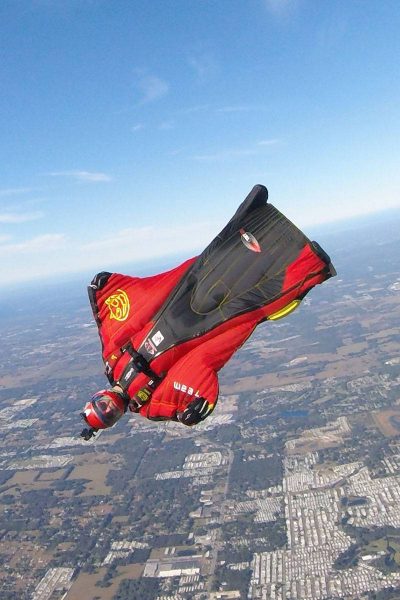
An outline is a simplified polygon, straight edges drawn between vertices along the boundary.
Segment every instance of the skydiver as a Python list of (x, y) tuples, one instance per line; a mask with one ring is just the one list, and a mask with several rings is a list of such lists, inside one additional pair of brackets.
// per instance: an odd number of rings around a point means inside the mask
[(102, 344), (102, 354), (111, 388), (97, 392), (85, 406), (81, 414), (89, 428), (83, 429), (82, 437), (89, 440), (98, 430), (112, 427), (128, 409), (152, 420), (173, 420), (188, 426), (197, 425), (212, 413), (218, 400), (218, 372), (262, 321), (280, 318), (292, 312), (311, 288), (336, 274), (329, 257), (316, 242), (312, 242), (272, 205), (267, 204), (268, 192), (264, 186), (255, 186), (224, 229), (199, 256), (188, 260), (173, 270), (151, 277), (141, 278), (106, 272), (97, 273), (88, 288), (89, 296)]

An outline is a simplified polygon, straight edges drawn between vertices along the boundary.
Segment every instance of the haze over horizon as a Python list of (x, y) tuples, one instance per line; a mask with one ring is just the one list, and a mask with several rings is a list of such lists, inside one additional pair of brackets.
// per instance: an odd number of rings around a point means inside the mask
[(137, 263), (200, 250), (218, 233), (256, 182), (269, 188), (270, 201), (306, 232), (317, 225), (400, 206), (398, 158), (400, 86), (395, 58), (399, 53), (400, 5), (395, 1), (315, 3), (304, 0), (261, 0), (211, 3), (189, 0), (166, 3), (161, 0), (136, 5), (122, 2), (28, 0), (24, 3), (4, 2), (0, 8), (1, 51), (4, 57), (0, 78), (3, 92), (0, 102), (2, 172), (0, 176), (0, 258), (2, 262), (2, 286), (69, 273), (104, 270), (118, 264)]
[[(76, 295), (78, 288), (80, 295), (86, 299), (86, 287), (95, 273), (108, 269), (114, 272), (119, 272), (140, 277), (144, 277), (165, 271), (176, 266), (188, 258), (202, 251), (211, 240), (207, 239), (202, 247), (193, 247), (186, 251), (179, 248), (172, 252), (159, 256), (149, 257), (137, 260), (123, 260), (105, 265), (99, 261), (92, 267), (81, 269), (77, 268), (51, 274), (47, 276), (33, 275), (22, 280), (13, 281), (9, 280), (0, 280), (0, 291), (5, 302), (3, 307), (0, 301), (0, 318), (5, 305), (10, 306), (10, 299), (23, 290), (35, 291), (35, 296), (39, 297), (57, 286), (61, 292), (69, 287), (72, 296)], [(390, 244), (394, 240), (398, 239), (398, 232), (400, 225), (400, 207), (395, 207), (374, 213), (361, 215), (304, 228), (304, 233), (311, 239), (316, 239), (330, 254), (333, 261), (337, 266), (338, 256), (334, 249), (337, 244), (338, 240), (348, 240), (350, 234), (353, 246), (371, 245), (371, 250), (382, 244)], [(217, 235), (219, 230), (214, 230), (213, 235)]]

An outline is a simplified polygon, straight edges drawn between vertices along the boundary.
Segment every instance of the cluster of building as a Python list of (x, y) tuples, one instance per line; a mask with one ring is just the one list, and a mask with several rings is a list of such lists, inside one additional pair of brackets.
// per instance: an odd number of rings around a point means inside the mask
[(314, 440), (318, 440), (319, 444), (331, 445), (343, 443), (343, 436), (349, 434), (351, 430), (347, 418), (343, 416), (336, 419), (325, 426), (318, 428), (311, 429), (303, 431), (301, 437), (296, 439), (287, 441), (286, 446), (287, 453), (296, 453), (297, 449)]
[(188, 455), (185, 459), (183, 467), (184, 470), (192, 470), (196, 469), (217, 467), (223, 464), (226, 464), (226, 459), (223, 459), (222, 453), (217, 451), (217, 452), (200, 453), (192, 454)]
[(293, 493), (297, 492), (301, 492), (305, 490), (315, 490), (320, 488), (337, 486), (346, 478), (358, 472), (362, 467), (362, 463), (358, 461), (355, 462), (339, 465), (325, 469), (306, 469), (300, 468), (294, 472), (289, 472), (284, 479), (283, 484), (284, 491)]
[(0, 410), (0, 420), (3, 424), (5, 421), (14, 421), (16, 416), (20, 412), (33, 405), (37, 402), (38, 397), (29, 398), (23, 399), (16, 401), (11, 405), (5, 408)]
[[(75, 436), (62, 436), (54, 439), (48, 444), (40, 446), (40, 448), (45, 449), (50, 449), (54, 450), (61, 449), (67, 447), (84, 446), (91, 443), (94, 443), (93, 438), (87, 441), (83, 440), (83, 438)], [(96, 434), (97, 440), (101, 432), (101, 431)]]
[(72, 578), (74, 574), (74, 569), (70, 568), (58, 567), (60, 568), (52, 568), (47, 571), (36, 587), (32, 596), (32, 600), (50, 600), (56, 591), (59, 595), (63, 592), (67, 592), (72, 584)]
[(103, 566), (106, 566), (110, 564), (115, 560), (121, 558), (125, 559), (129, 557), (135, 549), (145, 549), (150, 548), (148, 544), (142, 542), (121, 540), (122, 541), (118, 541), (112, 542), (110, 550), (103, 562)]
[(186, 457), (184, 464), (181, 470), (176, 470), (167, 472), (157, 473), (154, 478), (157, 480), (175, 479), (186, 478), (195, 478), (199, 481), (201, 477), (204, 484), (212, 481), (212, 476), (216, 468), (226, 464), (227, 460), (220, 452), (209, 452), (207, 453), (191, 454)]
[(30, 427), (36, 422), (39, 420), (36, 418), (32, 418), (30, 419), (20, 419), (15, 421), (2, 423), (0, 425), (0, 432), (4, 432), (9, 430), (22, 429), (26, 429)]
[(189, 593), (194, 594), (204, 590), (205, 585), (204, 578), (201, 577), (202, 573), (203, 563), (204, 558), (202, 554), (187, 556), (176, 556), (169, 554), (161, 558), (150, 559), (146, 562), (143, 577), (172, 578), (179, 578), (176, 588), (176, 594), (180, 595)]
[[(349, 523), (357, 526), (372, 527), (385, 526), (400, 527), (400, 476), (395, 475), (379, 479), (372, 479), (369, 470), (360, 461), (323, 469), (318, 463), (318, 451), (303, 455), (292, 455), (284, 458), (283, 499), (287, 533), (287, 548), (268, 552), (255, 553), (251, 564), (252, 574), (248, 598), (255, 600), (321, 600), (333, 597), (360, 597), (367, 592), (400, 585), (400, 573), (385, 574), (371, 563), (378, 555), (364, 555), (355, 567), (339, 570), (335, 569), (334, 563), (355, 541), (344, 532), (340, 522), (346, 511)], [(347, 432), (348, 422), (344, 419), (339, 419), (329, 426), (330, 431)], [(361, 503), (345, 502), (344, 498), (360, 499)], [(319, 432), (325, 435), (328, 428), (319, 428)]]
[(73, 460), (73, 455), (38, 455), (27, 459), (20, 459), (9, 462), (5, 469), (10, 470), (18, 470), (22, 469), (29, 470), (57, 468), (63, 467)]
[(265, 427), (247, 427), (241, 431), (241, 435), (244, 440), (250, 439), (251, 440), (257, 439), (260, 444), (268, 441), (272, 438), (277, 436), (272, 432), (266, 431)]
[[(303, 600), (351, 597), (358, 598), (366, 591), (377, 591), (383, 588), (399, 585), (399, 577), (394, 575), (385, 576), (377, 569), (362, 562), (349, 571), (333, 575), (333, 573), (307, 574), (298, 579), (291, 579), (287, 578), (285, 583), (281, 582), (282, 577), (272, 583), (265, 573), (265, 558), (261, 555), (257, 555), (253, 564), (255, 572), (255, 578), (260, 582), (257, 587), (252, 587), (250, 598), (254, 600), (271, 600), (296, 599)], [(318, 568), (318, 562), (314, 568)], [(268, 580), (268, 584), (263, 582)]]
[(400, 454), (395, 454), (391, 456), (384, 457), (383, 462), (388, 472), (392, 474), (398, 472), (400, 469)]
[[(385, 574), (372, 563), (379, 555), (362, 555), (356, 566), (339, 570), (335, 569), (335, 562), (355, 542), (343, 529), (340, 524), (345, 513), (349, 523), (358, 526), (387, 526), (400, 527), (400, 477), (394, 474), (400, 466), (400, 453), (397, 461), (395, 453), (385, 459), (386, 468), (393, 469), (393, 476), (372, 480), (369, 470), (359, 461), (333, 466), (320, 465), (318, 450), (302, 454), (296, 452), (298, 439), (287, 442), (282, 484), (263, 490), (248, 490), (247, 499), (240, 502), (227, 502), (224, 506), (224, 522), (235, 521), (240, 514), (253, 513), (254, 523), (269, 523), (284, 515), (286, 523), (287, 543), (286, 548), (268, 552), (256, 552), (251, 562), (233, 563), (225, 566), (235, 571), (251, 568), (252, 574), (247, 598), (254, 600), (324, 600), (331, 597), (360, 597), (367, 592), (400, 586), (400, 574), (394, 573)], [(174, 594), (160, 594), (157, 600), (173, 600), (200, 595), (205, 586), (201, 571), (205, 556), (167, 557), (147, 561), (144, 575), (163, 578), (180, 577)], [(226, 464), (227, 459), (219, 452), (188, 455), (181, 469), (168, 473), (157, 473), (156, 479), (187, 477), (212, 477), (214, 470)], [(302, 434), (302, 439), (326, 440), (336, 445), (352, 431), (346, 417), (339, 417), (324, 427), (308, 430)], [(248, 547), (248, 538), (235, 538), (235, 546)], [(262, 545), (268, 543), (268, 538), (262, 535), (251, 543)], [(347, 497), (364, 499), (362, 503), (344, 502)], [(211, 498), (203, 496), (202, 501), (204, 505), (211, 502)], [(221, 599), (228, 592), (219, 591)], [(199, 511), (193, 517), (205, 516)]]
[(156, 600), (185, 600), (183, 596), (181, 594), (177, 593), (170, 595), (172, 594), (164, 594), (162, 593), (156, 597)]
[(312, 383), (310, 382), (304, 382), (300, 383), (286, 384), (286, 385), (273, 388), (274, 391), (289, 392), (297, 393), (312, 389)]
[[(174, 586), (178, 591), (167, 594), (162, 592), (157, 596), (157, 600), (186, 600), (189, 598), (199, 598), (198, 594), (204, 598), (203, 594), (206, 588), (206, 584), (203, 577), (199, 574), (182, 574), (176, 582), (174, 582)], [(165, 586), (170, 589), (170, 583)]]
[(347, 387), (349, 391), (354, 392), (358, 392), (362, 389), (373, 388), (387, 390), (391, 389), (393, 385), (393, 380), (386, 374), (377, 374), (373, 375), (365, 375), (347, 382)]
[(347, 488), (349, 494), (366, 498), (368, 502), (364, 505), (347, 507), (347, 511), (350, 516), (348, 522), (354, 526), (365, 527), (389, 526), (399, 528), (400, 526), (400, 475), (395, 475), (383, 478), (372, 479), (368, 470), (365, 466), (357, 477), (350, 479)]
[(236, 520), (239, 514), (255, 512), (254, 519), (255, 523), (265, 523), (275, 521), (282, 513), (282, 497), (278, 497), (260, 498), (234, 503), (227, 506), (229, 512), (224, 521), (232, 520), (232, 521)]

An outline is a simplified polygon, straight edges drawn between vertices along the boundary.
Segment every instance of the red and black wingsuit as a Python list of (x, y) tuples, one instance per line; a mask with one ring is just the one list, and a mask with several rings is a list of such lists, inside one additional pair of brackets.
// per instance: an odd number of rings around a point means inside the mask
[(153, 382), (151, 397), (137, 411), (149, 419), (174, 419), (198, 396), (215, 406), (219, 391), (217, 373), (260, 323), (289, 313), (314, 286), (336, 274), (328, 256), (317, 243), (312, 242), (275, 207), (267, 203), (268, 193), (264, 186), (256, 185), (221, 232), (200, 255), (165, 273), (143, 278), (105, 272), (97, 275), (88, 290), (102, 345), (102, 354), (110, 384), (119, 384), (130, 398), (134, 398), (145, 387)]

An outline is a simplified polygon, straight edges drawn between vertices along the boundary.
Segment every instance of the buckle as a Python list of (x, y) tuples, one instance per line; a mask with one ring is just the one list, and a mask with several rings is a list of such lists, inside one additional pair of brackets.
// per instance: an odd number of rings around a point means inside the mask
[(145, 357), (134, 349), (134, 348), (130, 341), (129, 343), (122, 347), (121, 350), (123, 353), (127, 352), (131, 356), (131, 360), (128, 364), (135, 369), (136, 373), (143, 373), (156, 382), (160, 382), (162, 378), (157, 375), (151, 368), (148, 362)]

